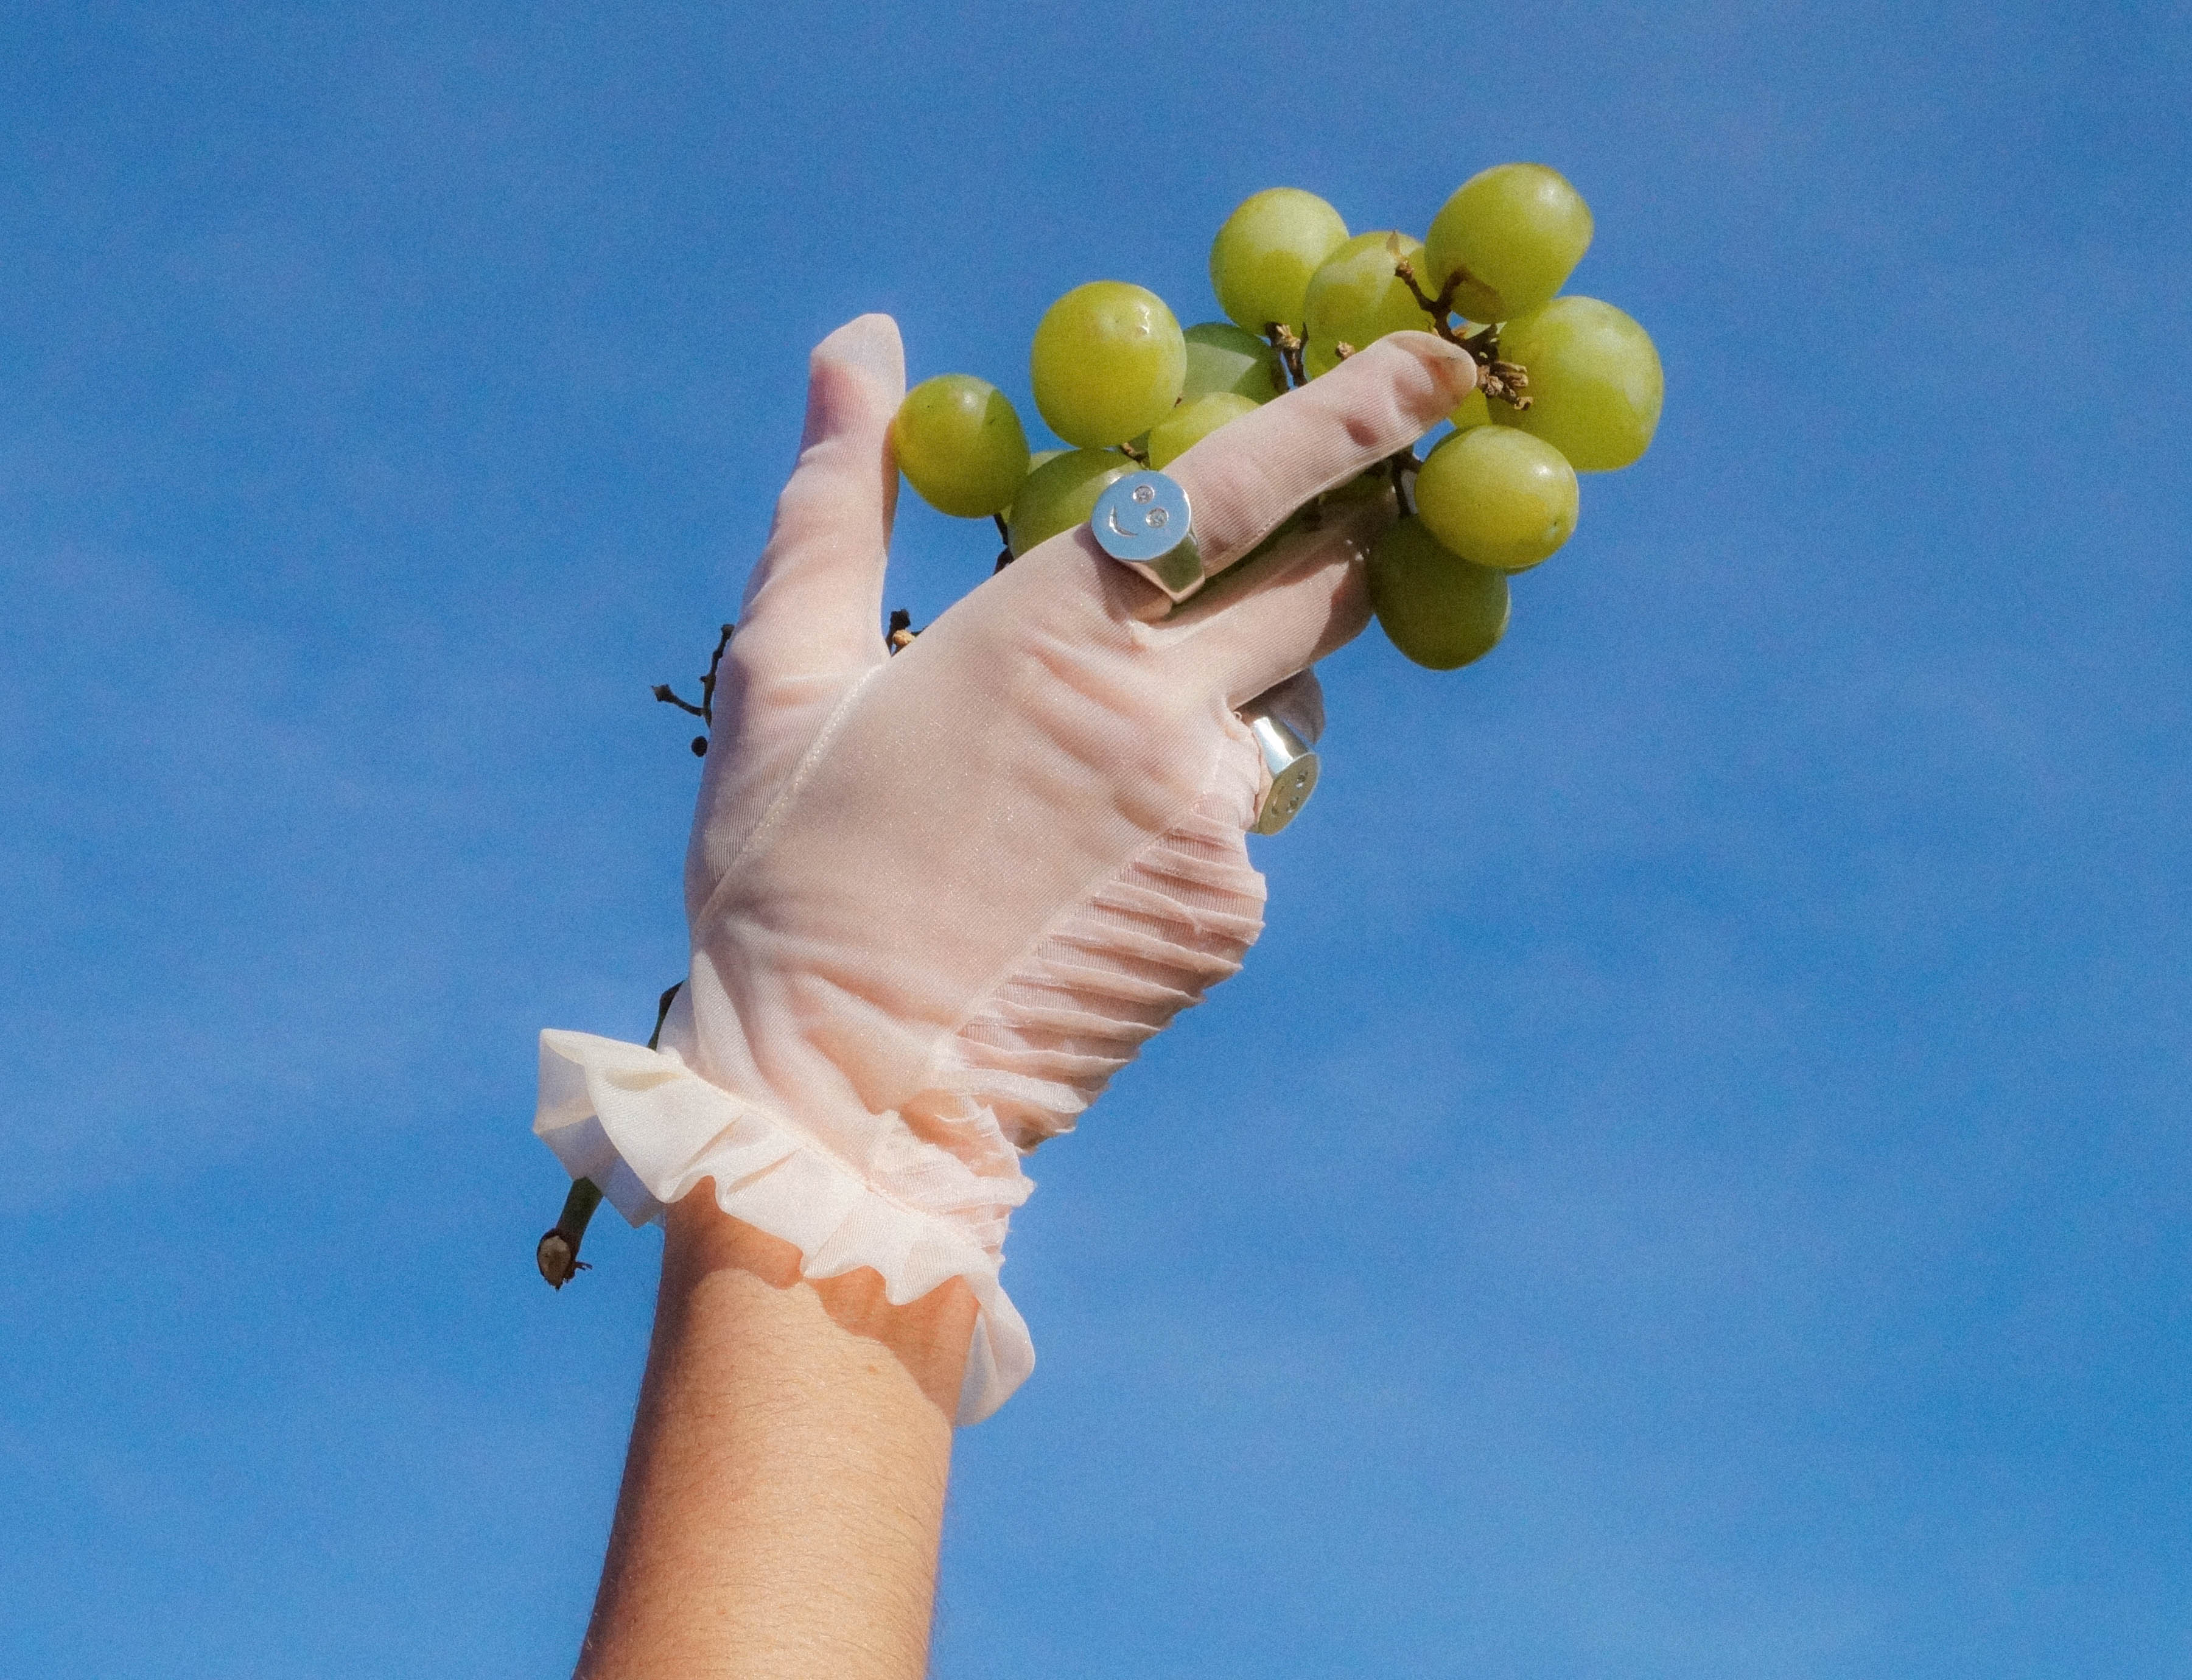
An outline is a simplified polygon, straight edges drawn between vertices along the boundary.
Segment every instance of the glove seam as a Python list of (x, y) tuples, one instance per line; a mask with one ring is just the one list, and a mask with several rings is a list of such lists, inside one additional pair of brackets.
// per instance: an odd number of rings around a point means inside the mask
[(695, 929), (705, 920), (740, 865), (780, 821), (790, 801), (808, 780), (817, 761), (847, 721), (852, 706), (867, 686), (885, 667), (880, 665), (869, 667), (854, 679), (826, 717), (784, 784), (712, 883), (707, 898), (688, 920)]

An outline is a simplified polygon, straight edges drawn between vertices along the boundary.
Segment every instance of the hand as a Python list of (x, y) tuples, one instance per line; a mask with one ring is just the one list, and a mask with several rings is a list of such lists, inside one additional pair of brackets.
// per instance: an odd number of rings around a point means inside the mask
[[(888, 430), (905, 386), (895, 326), (870, 315), (836, 332), (815, 351), (804, 444), (724, 660), (685, 880), (694, 964), (662, 1041), (692, 1073), (669, 1073), (557, 1034), (627, 1173), (604, 1186), (630, 1216), (713, 1178), (723, 1210), (797, 1246), (811, 1277), (874, 1266), (896, 1303), (962, 1276), (983, 1306), (960, 1416), (985, 1416), (1032, 1367), (1025, 1330), (995, 1279), (1008, 1219), (1030, 1191), (1019, 1156), (1073, 1122), (1139, 1045), (1236, 968), (1260, 929), (1264, 885), (1245, 852), (1263, 769), (1235, 708), (1306, 669), (1367, 623), (1363, 556), (1393, 511), (1389, 495), (1332, 504), (1317, 529), (1282, 538), (1242, 588), (1215, 586), (1182, 609), (1100, 553), (1086, 529), (1054, 537), (973, 591), (893, 657), (881, 634), (882, 580), (896, 484)], [(1470, 357), (1424, 333), (1401, 333), (1202, 441), (1167, 469), (1189, 491), (1205, 565), (1217, 571), (1244, 556), (1304, 503), (1411, 444), (1473, 386)]]

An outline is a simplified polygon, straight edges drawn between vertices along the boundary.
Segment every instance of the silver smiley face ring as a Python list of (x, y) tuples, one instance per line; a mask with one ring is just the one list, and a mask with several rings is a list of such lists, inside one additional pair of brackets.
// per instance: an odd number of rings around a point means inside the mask
[(1145, 470), (1127, 474), (1105, 489), (1095, 504), (1090, 523), (1098, 544), (1107, 556), (1145, 577), (1175, 603), (1186, 600), (1202, 588), (1207, 577), (1192, 528), (1192, 511), (1184, 487), (1162, 472)]
[(1250, 831), (1265, 835), (1277, 834), (1299, 813), (1316, 786), (1321, 769), (1320, 757), (1287, 723), (1253, 701), (1236, 713), (1249, 729), (1270, 781), (1259, 805)]

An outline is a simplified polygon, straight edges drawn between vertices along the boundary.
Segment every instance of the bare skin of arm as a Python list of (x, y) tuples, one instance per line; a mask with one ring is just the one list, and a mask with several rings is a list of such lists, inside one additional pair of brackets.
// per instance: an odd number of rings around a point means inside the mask
[(665, 1261), (652, 1344), (602, 1584), (577, 1672), (578, 1680), (916, 1680), (924, 1673), (955, 1409), (977, 1309), (962, 1283), (894, 1308), (871, 1270), (820, 1282), (800, 1278), (796, 1249), (722, 1214), (705, 1186), (669, 1209)]

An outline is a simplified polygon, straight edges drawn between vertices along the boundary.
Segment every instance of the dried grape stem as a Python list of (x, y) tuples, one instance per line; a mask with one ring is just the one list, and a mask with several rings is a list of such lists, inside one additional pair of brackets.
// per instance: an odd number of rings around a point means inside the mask
[(721, 626), (718, 641), (711, 654), (708, 669), (703, 682), (704, 709), (708, 721), (712, 724), (712, 698), (716, 684), (721, 661), (735, 629), (735, 623), (727, 622)]
[(1468, 351), (1479, 365), (1479, 384), (1488, 400), (1498, 400), (1522, 411), (1531, 406), (1527, 371), (1522, 366), (1498, 359), (1498, 325), (1488, 325), (1464, 338), (1451, 323), (1454, 296), (1468, 276), (1466, 269), (1458, 269), (1447, 277), (1436, 300), (1423, 291), (1410, 260), (1402, 257), (1396, 261), (1395, 275), (1406, 284), (1420, 307), (1430, 317), (1431, 330), (1446, 341)]
[(1396, 260), (1395, 273), (1407, 287), (1419, 306), (1431, 317), (1431, 329), (1446, 341), (1467, 349), (1467, 342), (1454, 330), (1450, 323), (1454, 297), (1467, 271), (1460, 269), (1450, 276), (1436, 299), (1426, 294), (1419, 283), (1412, 262), (1403, 256)]
[(558, 1291), (579, 1270), (591, 1269), (577, 1257), (588, 1224), (603, 1194), (590, 1178), (582, 1177), (574, 1180), (557, 1224), (541, 1237), (536, 1249), (536, 1265), (544, 1280)]
[(1533, 399), (1525, 393), (1527, 379), (1527, 371), (1518, 364), (1496, 361), (1481, 372), (1480, 380), (1488, 400), (1498, 400), (1521, 411), (1532, 408)]
[(1309, 382), (1304, 364), (1304, 341), (1284, 323), (1274, 322), (1265, 325), (1264, 336), (1279, 355), (1282, 370), (1291, 388), (1298, 388)]
[[(590, 1178), (581, 1177), (573, 1182), (557, 1225), (543, 1235), (536, 1247), (536, 1264), (545, 1281), (558, 1290), (579, 1270), (592, 1269), (577, 1258), (589, 1223), (603, 1197), (601, 1188)], [(659, 995), (655, 1024), (646, 1046), (651, 1050), (658, 1049), (663, 1026), (671, 1006), (684, 982), (679, 980)]]
[[(727, 622), (721, 626), (719, 637), (707, 669), (702, 677), (701, 701), (698, 706), (681, 698), (668, 684), (654, 684), (652, 692), (656, 701), (670, 704), (712, 726), (712, 700), (722, 660), (736, 626)], [(691, 744), (695, 757), (705, 757), (707, 750), (707, 737), (697, 736)]]
[(684, 700), (668, 684), (658, 684), (654, 686), (652, 693), (658, 702), (669, 703), (692, 716), (705, 718), (706, 713), (702, 707)]
[(919, 632), (911, 628), (910, 612), (905, 609), (893, 609), (888, 621), (887, 644), (891, 654), (895, 654), (910, 646)]
[(668, 1014), (684, 982), (682, 980), (674, 984), (660, 994), (658, 1003), (658, 1010), (654, 1029), (645, 1047), (651, 1050), (659, 1049), (659, 1037)]

